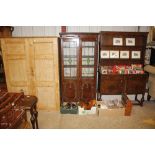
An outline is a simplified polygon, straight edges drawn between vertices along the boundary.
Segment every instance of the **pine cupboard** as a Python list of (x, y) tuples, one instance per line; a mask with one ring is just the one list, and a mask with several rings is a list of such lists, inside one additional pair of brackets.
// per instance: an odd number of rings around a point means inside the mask
[(34, 95), (38, 97), (38, 108), (43, 109), (50, 109), (59, 110), (60, 102), (59, 86), (58, 53), (58, 38), (56, 37), (43, 38), (39, 37), (40, 38), (5, 38), (1, 39), (2, 51), (5, 71), (6, 75), (6, 79), (8, 91), (13, 92), (17, 92), (24, 91), (24, 93), (30, 95)]

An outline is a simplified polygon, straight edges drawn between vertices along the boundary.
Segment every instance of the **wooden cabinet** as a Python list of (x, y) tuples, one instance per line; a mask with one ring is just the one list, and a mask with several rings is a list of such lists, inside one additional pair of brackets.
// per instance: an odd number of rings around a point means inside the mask
[(0, 37), (11, 37), (12, 35), (12, 33), (14, 29), (12, 26), (0, 26)]
[(99, 89), (100, 93), (103, 93), (107, 95), (120, 94), (123, 92), (124, 88), (123, 83), (124, 83), (124, 79), (123, 76), (117, 75), (112, 75), (106, 76), (108, 75), (101, 75), (100, 73), (99, 80), (100, 84), (99, 85)]
[(86, 101), (86, 102), (92, 99), (96, 99), (96, 87), (97, 71), (98, 49), (98, 34), (96, 33), (62, 33), (60, 34), (61, 40), (61, 49), (60, 56), (61, 84), (61, 94), (62, 94), (61, 98), (62, 102), (71, 102)]
[(7, 83), (8, 91), (13, 92), (17, 92), (24, 91), (24, 93), (30, 95), (34, 95), (38, 97), (38, 107), (44, 109), (59, 109), (60, 102), (59, 97), (59, 87), (58, 52), (58, 39), (56, 38), (8, 38), (6, 39), (1, 39), (3, 57)]
[[(141, 104), (139, 105), (143, 105), (145, 91), (148, 75), (145, 73), (140, 74), (135, 72), (130, 73), (130, 70), (122, 70), (124, 71), (115, 73), (113, 72), (114, 66), (131, 66), (134, 64), (138, 65), (140, 64), (143, 69), (144, 64), (145, 48), (146, 47), (147, 33), (141, 32), (101, 32), (100, 35), (100, 44), (99, 63), (99, 67), (100, 73), (99, 71), (98, 92), (98, 100), (101, 100), (101, 95), (112, 95), (125, 93), (130, 94), (136, 94), (135, 99)], [(107, 67), (113, 68), (111, 71), (105, 70), (104, 73), (101, 70), (101, 68), (106, 68)], [(137, 97), (138, 94), (141, 94), (142, 96), (141, 100), (138, 100)]]

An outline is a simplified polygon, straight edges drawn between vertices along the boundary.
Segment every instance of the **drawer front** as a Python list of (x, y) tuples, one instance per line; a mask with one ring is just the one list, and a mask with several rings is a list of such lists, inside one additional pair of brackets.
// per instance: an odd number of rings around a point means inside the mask
[(128, 76), (126, 79), (126, 93), (131, 94), (138, 94), (145, 93), (147, 78), (147, 76), (145, 75), (131, 75), (133, 76)]
[(101, 75), (101, 80), (115, 80), (113, 81), (117, 80), (121, 80), (119, 81), (124, 80), (124, 76), (119, 74), (108, 74), (106, 75)]
[(108, 76), (103, 76), (101, 77), (100, 86), (100, 93), (103, 94), (107, 94), (111, 95), (116, 94), (120, 94), (122, 93), (124, 89), (123, 84), (124, 86), (124, 80), (123, 76), (119, 75), (106, 75)]

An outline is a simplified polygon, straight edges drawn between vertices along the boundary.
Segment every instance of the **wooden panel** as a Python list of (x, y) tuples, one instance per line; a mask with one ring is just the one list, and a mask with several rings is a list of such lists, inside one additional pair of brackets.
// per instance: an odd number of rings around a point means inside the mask
[(23, 82), (27, 82), (28, 79), (27, 78), (26, 72), (23, 71), (26, 71), (26, 64), (25, 60), (21, 60), (17, 59), (18, 60), (12, 59), (14, 60), (7, 60), (7, 65), (9, 66), (8, 69), (8, 74), (12, 76), (8, 77), (10, 78), (10, 82), (14, 82), (18, 81), (17, 82), (21, 81)]
[(93, 79), (83, 79), (85, 80), (81, 80), (81, 82), (80, 87), (81, 85), (80, 89), (81, 87), (80, 96), (80, 100), (83, 101), (89, 101), (93, 99), (96, 99), (96, 81)]
[(121, 94), (124, 90), (124, 77), (121, 75), (109, 75), (107, 76), (101, 75), (100, 86), (100, 91), (102, 95), (102, 93), (105, 94), (112, 94), (110, 95), (117, 94)]
[(6, 78), (7, 83), (8, 91), (15, 92), (19, 92), (22, 90), (23, 90), (25, 94), (31, 94), (30, 88), (29, 75), (29, 70), (28, 55), (28, 51), (27, 51), (25, 39), (17, 39), (13, 38), (15, 39), (2, 39), (2, 50), (4, 63)]
[(135, 38), (135, 46), (145, 46), (145, 43), (146, 41), (144, 37), (145, 36), (148, 34), (144, 32), (145, 33), (140, 32), (142, 33), (135, 32), (137, 33), (133, 32), (135, 33), (129, 32), (101, 32), (101, 47), (106, 46), (113, 46), (113, 38), (122, 38), (123, 40), (123, 46), (126, 46), (125, 41), (126, 43), (126, 38)]
[(62, 87), (63, 101), (68, 102), (74, 102), (72, 101), (76, 102), (79, 101), (79, 92), (78, 90), (79, 84), (78, 80), (75, 80), (71, 79), (73, 80), (69, 79), (67, 80), (65, 79), (63, 83)]
[[(45, 58), (43, 59), (38, 60), (36, 56), (35, 60), (36, 58), (35, 63), (35, 75), (36, 79), (34, 80), (39, 81), (46, 81), (44, 82), (48, 81), (52, 81), (53, 82), (55, 77), (54, 76), (53, 72), (54, 68), (53, 60), (51, 59), (52, 60), (48, 59), (46, 60)], [(41, 65), (41, 69), (40, 67)]]
[(145, 74), (143, 75), (130, 75), (126, 76), (126, 91), (124, 91), (128, 94), (136, 94), (145, 93), (147, 79), (147, 75)]
[(56, 97), (55, 87), (46, 87), (40, 86), (42, 87), (37, 86), (36, 93), (38, 96), (38, 101), (39, 103), (38, 108), (43, 109), (57, 109), (57, 106), (55, 102), (57, 98)]
[(33, 86), (34, 84), (34, 93), (38, 98), (38, 105), (40, 108), (53, 109), (59, 109), (60, 104), (59, 97), (59, 85), (58, 66), (58, 58), (57, 39), (45, 38), (36, 38), (32, 40), (33, 44), (32, 53), (34, 54), (32, 55), (33, 61), (32, 59), (32, 64), (34, 79)]

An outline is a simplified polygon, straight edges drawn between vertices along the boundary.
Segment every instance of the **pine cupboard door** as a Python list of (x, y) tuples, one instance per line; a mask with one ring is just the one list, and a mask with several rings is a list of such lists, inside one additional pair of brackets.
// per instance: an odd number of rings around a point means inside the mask
[(53, 109), (58, 110), (60, 105), (59, 87), (59, 83), (58, 56), (58, 39), (56, 38), (35, 38), (30, 40), (30, 57), (32, 58), (30, 64), (31, 64), (32, 74), (32, 79), (33, 90), (33, 94), (37, 96), (38, 98), (38, 108), (43, 109)]
[(21, 90), (24, 91), (25, 94), (31, 94), (30, 84), (31, 86), (30, 80), (30, 76), (29, 55), (27, 45), (27, 41), (23, 38), (21, 39), (17, 38), (11, 39), (11, 38), (9, 39), (1, 39), (2, 50), (4, 65), (5, 73), (6, 77), (7, 87), (9, 92), (20, 92)]

